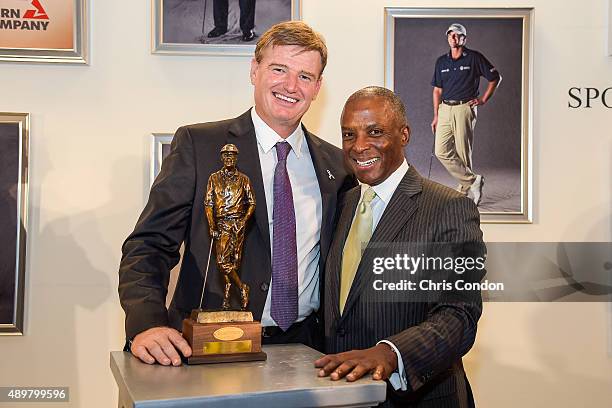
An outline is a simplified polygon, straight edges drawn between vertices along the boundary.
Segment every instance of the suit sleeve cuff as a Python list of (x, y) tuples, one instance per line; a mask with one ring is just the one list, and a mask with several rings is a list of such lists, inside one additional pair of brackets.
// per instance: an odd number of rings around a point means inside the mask
[(164, 307), (157, 304), (145, 303), (140, 304), (129, 307), (129, 311), (126, 315), (125, 327), (127, 339), (133, 339), (138, 334), (153, 327), (169, 326), (167, 310)]
[(408, 385), (405, 372), (403, 361), (401, 354), (395, 345), (391, 342), (387, 340), (382, 340), (377, 343), (377, 345), (383, 343), (389, 345), (396, 355), (397, 357), (397, 369), (391, 375), (389, 379), (390, 383), (396, 391), (408, 391)]

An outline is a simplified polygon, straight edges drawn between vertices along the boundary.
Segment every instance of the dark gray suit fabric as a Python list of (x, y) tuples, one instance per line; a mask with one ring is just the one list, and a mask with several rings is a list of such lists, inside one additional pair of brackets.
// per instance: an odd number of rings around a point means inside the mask
[[(203, 201), (209, 175), (221, 168), (220, 149), (227, 143), (234, 143), (240, 151), (237, 168), (250, 178), (256, 198), (256, 210), (246, 229), (241, 273), (241, 279), (251, 287), (249, 308), (257, 321), (261, 318), (271, 278), (270, 243), (266, 202), (255, 131), (249, 110), (237, 118), (223, 121), (185, 126), (178, 129), (172, 142), (170, 153), (164, 161), (159, 175), (152, 186), (149, 199), (133, 231), (124, 243), (119, 273), (119, 296), (126, 315), (125, 330), (128, 339), (149, 328), (168, 325), (181, 331), (182, 320), (199, 305), (210, 245)], [(320, 188), (322, 200), (322, 218), (319, 271), (322, 279), (324, 266), (332, 236), (334, 218), (338, 194), (356, 185), (354, 176), (345, 169), (341, 150), (304, 130)], [(203, 308), (208, 309), (220, 308), (223, 297), (223, 283), (213, 255), (205, 290)], [(179, 249), (183, 241), (185, 248), (176, 290), (168, 311), (165, 306), (170, 270), (179, 262)], [(233, 307), (238, 307), (238, 296), (234, 296)]]
[[(339, 204), (340, 215), (327, 262), (325, 280), (325, 324), (326, 352), (333, 353), (372, 347), (383, 338), (389, 340), (400, 350), (410, 388), (409, 392), (396, 392), (389, 386), (387, 406), (444, 407), (470, 407), (473, 402), (460, 359), (474, 344), (477, 325), (482, 309), (480, 292), (443, 291), (430, 301), (411, 301), (408, 296), (393, 298), (393, 294), (371, 290), (373, 275), (371, 266), (377, 243), (451, 243), (456, 256), (484, 256), (485, 249), (479, 224), (479, 214), (473, 202), (451, 189), (421, 177), (411, 165), (409, 170), (394, 193), (365, 250), (350, 291), (343, 315), (339, 313), (338, 303), (342, 252), (360, 196), (359, 187), (348, 191)], [(471, 271), (462, 277), (467, 281), (481, 281), (485, 271)]]

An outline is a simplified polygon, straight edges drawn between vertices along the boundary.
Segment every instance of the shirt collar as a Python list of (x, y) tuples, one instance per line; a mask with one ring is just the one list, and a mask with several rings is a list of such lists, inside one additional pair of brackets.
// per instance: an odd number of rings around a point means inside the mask
[[(459, 59), (460, 59), (467, 56), (470, 50), (465, 46), (463, 48), (462, 54)], [(450, 51), (447, 53), (447, 57), (452, 60), (453, 60), (452, 55), (452, 50), (448, 50)]]
[[(371, 186), (375, 193), (377, 197), (381, 199), (385, 203), (385, 207), (388, 204), (396, 189), (408, 170), (409, 166), (405, 158), (402, 163), (389, 177), (379, 184), (374, 186)], [(361, 188), (361, 196), (362, 198), (364, 193), (370, 186), (362, 183)]]
[(256, 138), (258, 143), (266, 154), (274, 147), (276, 143), (286, 141), (291, 145), (292, 150), (298, 159), (302, 156), (302, 146), (304, 138), (304, 134), (300, 121), (300, 123), (291, 135), (284, 139), (273, 130), (257, 113), (254, 106), (251, 110), (251, 117), (255, 128)]

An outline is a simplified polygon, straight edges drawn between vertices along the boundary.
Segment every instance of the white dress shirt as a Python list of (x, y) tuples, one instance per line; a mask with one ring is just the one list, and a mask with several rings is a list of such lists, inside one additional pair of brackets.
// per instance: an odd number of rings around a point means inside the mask
[[(371, 204), (373, 220), (373, 230), (374, 232), (387, 206), (399, 184), (405, 175), (409, 168), (406, 159), (402, 163), (386, 180), (375, 186), (371, 186), (376, 195)], [(398, 366), (396, 371), (390, 376), (389, 380), (394, 389), (406, 391), (408, 387), (402, 358), (400, 353), (396, 346), (391, 342), (387, 340), (381, 340), (376, 344), (384, 343), (389, 345), (393, 350), (397, 357)], [(360, 202), (365, 192), (370, 186), (362, 183)]]
[[(292, 148), (287, 158), (287, 170), (291, 184), (296, 220), (296, 235), (298, 270), (298, 316), (297, 321), (301, 321), (318, 309), (320, 304), (319, 293), (319, 274), (320, 240), (322, 213), (322, 202), (320, 190), (314, 167), (301, 123), (289, 137), (283, 139), (261, 119), (253, 108), (251, 114), (257, 139), (259, 158), (263, 179), (269, 226), (270, 242), (273, 243), (273, 207), (274, 197), (273, 193), (274, 175), (277, 159), (275, 144), (284, 141), (288, 142)], [(262, 326), (277, 326), (276, 322), (271, 318), (271, 302), (272, 282), (267, 295), (261, 320)]]

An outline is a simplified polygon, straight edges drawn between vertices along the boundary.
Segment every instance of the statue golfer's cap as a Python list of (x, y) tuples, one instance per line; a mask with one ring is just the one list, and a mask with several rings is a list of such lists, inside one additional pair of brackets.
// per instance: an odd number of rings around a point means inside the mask
[(221, 153), (225, 153), (226, 152), (238, 154), (239, 152), (237, 148), (234, 144), (227, 144), (223, 146), (221, 150)]
[(451, 32), (455, 32), (461, 35), (467, 36), (467, 32), (466, 28), (462, 25), (458, 23), (454, 23), (450, 25), (446, 31), (446, 35), (447, 35)]

